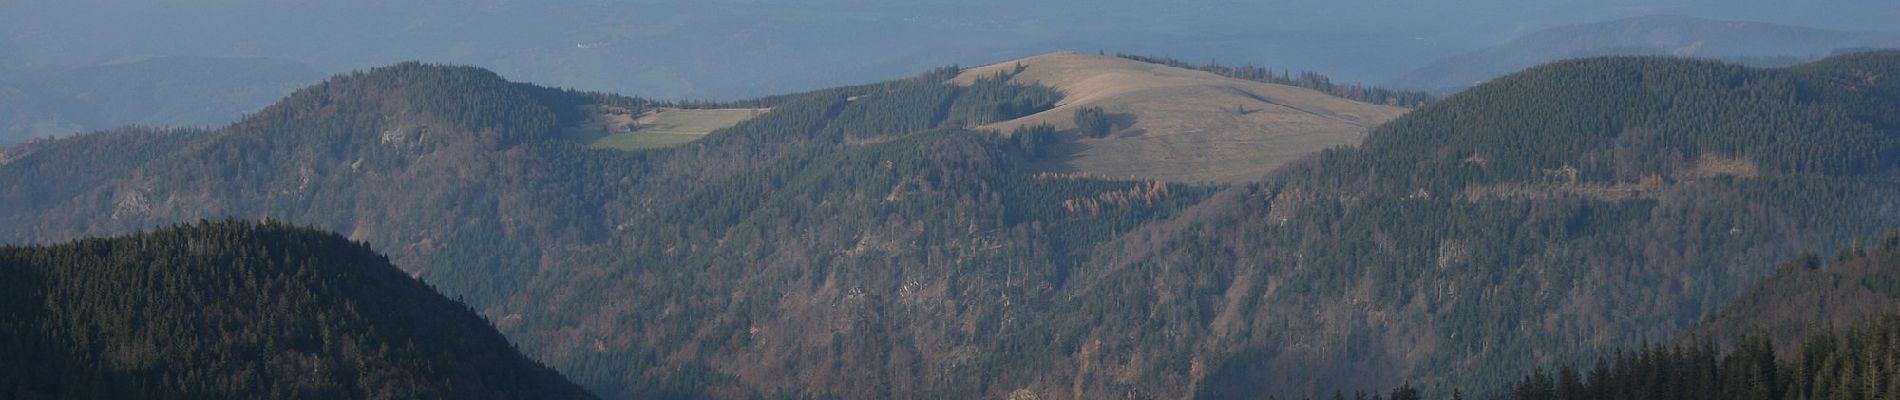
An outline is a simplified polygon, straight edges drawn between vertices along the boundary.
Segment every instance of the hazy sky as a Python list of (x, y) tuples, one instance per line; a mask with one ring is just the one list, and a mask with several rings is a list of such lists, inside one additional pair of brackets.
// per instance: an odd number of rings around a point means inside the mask
[(1123, 51), (1321, 71), (1346, 79), (1381, 81), (1449, 54), (1495, 44), (1525, 32), (1553, 26), (1654, 14), (1669, 14), (1862, 30), (1892, 29), (1900, 14), (1893, 0), (1742, 0), (1738, 1), (1526, 0), (1143, 1), (853, 0), (699, 0), (691, 1), (519, 0), (0, 0), (0, 67), (11, 69), (54, 69), (159, 56), (254, 57), (293, 60), (319, 70), (339, 71), (413, 59), (490, 67), (516, 79), (658, 97), (741, 97), (896, 77), (951, 63), (972, 64), (1061, 49)]

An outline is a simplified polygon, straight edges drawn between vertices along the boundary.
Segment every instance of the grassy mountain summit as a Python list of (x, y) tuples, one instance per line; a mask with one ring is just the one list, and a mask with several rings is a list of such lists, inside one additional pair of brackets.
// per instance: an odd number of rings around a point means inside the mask
[(0, 285), (6, 286), (0, 304), (0, 329), (9, 340), (0, 349), (0, 386), (12, 398), (456, 398), (593, 398), (549, 368), (522, 356), (479, 315), (407, 276), (365, 246), (331, 234), (273, 224), (222, 222), (183, 225), (125, 237), (83, 240), (48, 246), (0, 248)]
[(1002, 72), (1013, 72), (1012, 81), (1045, 85), (1065, 93), (1065, 98), (1055, 108), (1013, 120), (994, 122), (983, 127), (1007, 132), (1019, 127), (1047, 124), (1061, 130), (1077, 129), (1076, 112), (1093, 107), (1108, 112), (1112, 130), (1098, 138), (1085, 138), (1058, 145), (1052, 150), (1068, 156), (1050, 160), (1048, 169), (1110, 177), (1127, 177), (1192, 182), (1245, 182), (1259, 179), (1277, 167), (1328, 148), (1357, 145), (1367, 130), (1408, 111), (1400, 107), (1370, 104), (1340, 98), (1314, 90), (1231, 78), (1210, 73), (1114, 57), (1060, 52), (969, 69), (958, 76), (958, 82), (966, 83)]

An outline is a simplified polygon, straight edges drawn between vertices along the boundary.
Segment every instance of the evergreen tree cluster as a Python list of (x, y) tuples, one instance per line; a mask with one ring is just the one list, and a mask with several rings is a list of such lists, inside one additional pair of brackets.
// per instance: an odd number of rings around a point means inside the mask
[(1020, 126), (1013, 130), (1009, 137), (1018, 149), (1028, 158), (1039, 158), (1047, 155), (1048, 147), (1056, 142), (1058, 132), (1052, 125), (1046, 124)]
[(1900, 395), (1900, 337), (1900, 314), (1893, 314), (1893, 303), (1900, 295), (1900, 234), (1890, 234), (1880, 241), (1843, 247), (1829, 262), (1809, 252), (1783, 263), (1777, 272), (1704, 322), (1675, 346), (1652, 346), (1599, 359), (1592, 365), (1539, 369), (1527, 375), (1506, 395), (1514, 399), (1880, 399)]
[(45, 246), (0, 248), (0, 351), (0, 392), (13, 399), (359, 398), (394, 399), (439, 398), (593, 398), (555, 372), (519, 354), (483, 317), (403, 274), (365, 246), (331, 234), (277, 224), (230, 221), (183, 225), (137, 235)]
[(965, 99), (951, 109), (949, 119), (955, 126), (972, 127), (1019, 118), (1054, 108), (1056, 103), (1062, 98), (1062, 93), (1052, 88), (1039, 85), (1022, 85), (1010, 82), (1014, 75), (1021, 72), (1023, 67), (1019, 66), (1013, 73), (1002, 73), (977, 79), (968, 88), (963, 88)]
[(826, 129), (826, 135), (840, 135), (854, 139), (897, 136), (941, 128), (970, 128), (991, 123), (1015, 119), (1051, 109), (1063, 97), (1058, 91), (1042, 85), (1021, 85), (1009, 82), (1013, 74), (1003, 73), (978, 79), (968, 86), (947, 83), (956, 77), (960, 69), (953, 66), (939, 69), (929, 74), (878, 86), (850, 95), (835, 119), (841, 122), (833, 124)]
[(1518, 400), (1591, 399), (1839, 399), (1854, 400), (1891, 398), (1900, 391), (1900, 336), (1900, 315), (1891, 315), (1847, 331), (1817, 333), (1793, 350), (1794, 357), (1781, 358), (1772, 342), (1766, 336), (1755, 336), (1724, 352), (1710, 346), (1650, 347), (1634, 352), (1625, 352), (1599, 361), (1587, 370), (1565, 366), (1554, 371), (1536, 370), (1513, 387), (1507, 398)]
[(1095, 138), (1102, 138), (1112, 133), (1116, 128), (1113, 121), (1102, 107), (1085, 107), (1075, 110), (1074, 122), (1083, 136)]

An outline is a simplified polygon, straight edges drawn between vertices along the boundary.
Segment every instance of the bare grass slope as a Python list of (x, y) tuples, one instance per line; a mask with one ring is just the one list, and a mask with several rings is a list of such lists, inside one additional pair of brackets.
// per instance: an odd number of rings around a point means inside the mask
[(956, 79), (963, 84), (1023, 67), (1012, 79), (1020, 83), (1038, 83), (1063, 91), (1067, 97), (1053, 110), (982, 127), (1007, 132), (1024, 125), (1049, 124), (1061, 130), (1075, 130), (1075, 110), (1098, 106), (1114, 117), (1117, 130), (1103, 138), (1070, 137), (1059, 144), (1045, 168), (1055, 172), (1071, 172), (1107, 177), (1129, 177), (1181, 182), (1243, 182), (1258, 179), (1279, 166), (1326, 148), (1359, 144), (1370, 128), (1406, 113), (1405, 108), (1356, 102), (1308, 89), (1229, 78), (1203, 72), (1112, 57), (1059, 52), (970, 69)]

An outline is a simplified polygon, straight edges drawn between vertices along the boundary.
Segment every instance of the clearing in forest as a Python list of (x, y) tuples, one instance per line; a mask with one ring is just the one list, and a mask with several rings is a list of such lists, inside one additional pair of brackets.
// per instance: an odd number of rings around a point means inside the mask
[(638, 116), (605, 112), (598, 114), (588, 124), (578, 129), (577, 136), (588, 142), (590, 147), (633, 151), (669, 147), (690, 143), (717, 130), (733, 126), (764, 113), (768, 109), (679, 109), (667, 108), (646, 113)]

